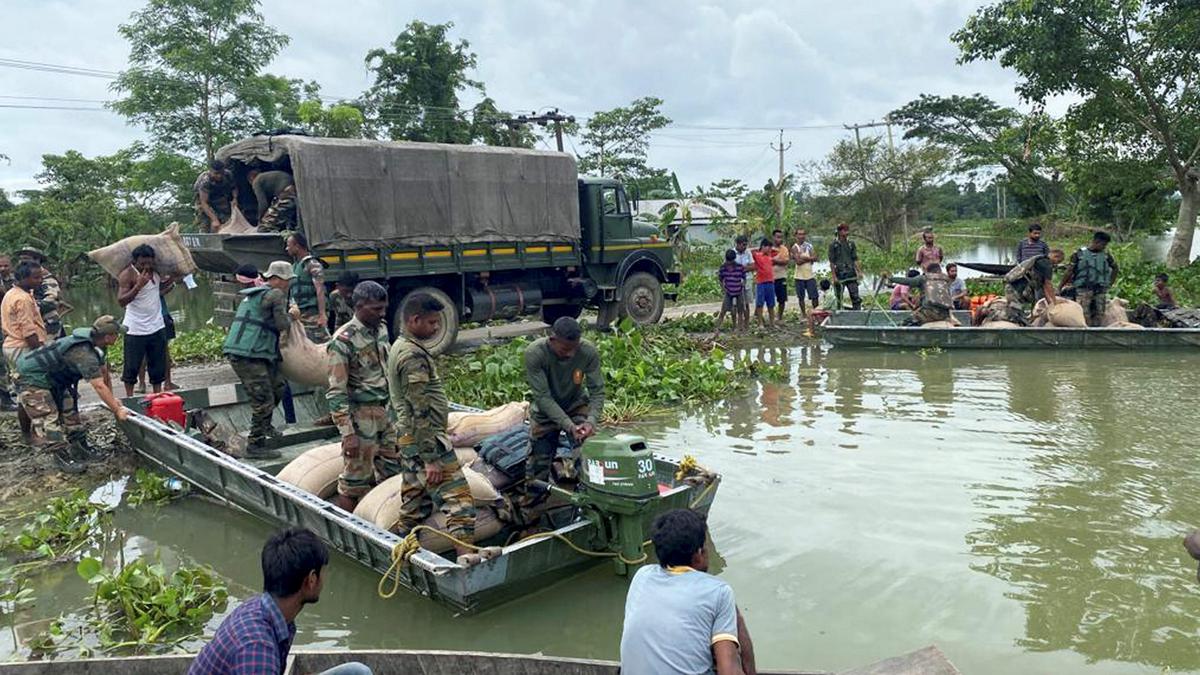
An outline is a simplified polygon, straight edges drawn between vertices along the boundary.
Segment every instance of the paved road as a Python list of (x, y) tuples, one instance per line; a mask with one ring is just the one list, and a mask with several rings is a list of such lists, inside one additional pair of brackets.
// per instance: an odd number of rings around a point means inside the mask
[[(526, 321), (461, 331), (454, 347), (455, 351), (471, 350), (488, 343), (502, 341), (522, 336), (543, 334), (547, 329), (546, 324), (536, 321)], [(192, 366), (183, 366), (175, 369), (173, 380), (182, 390), (236, 382), (237, 378), (226, 362), (218, 362)], [(672, 306), (664, 309), (664, 318), (678, 318), (687, 314), (714, 313), (720, 310), (720, 302), (694, 305)], [(81, 409), (100, 405), (99, 399), (87, 384), (80, 384), (80, 399)], [(124, 395), (121, 382), (115, 382), (118, 397)]]

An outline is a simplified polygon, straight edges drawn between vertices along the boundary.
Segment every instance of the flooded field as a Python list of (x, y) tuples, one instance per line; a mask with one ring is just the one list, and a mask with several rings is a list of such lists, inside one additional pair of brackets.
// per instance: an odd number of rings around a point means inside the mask
[[(756, 351), (751, 355), (786, 366), (788, 381), (755, 385), (724, 400), (639, 426), (664, 453), (689, 453), (726, 476), (710, 518), (715, 572), (732, 585), (755, 638), (760, 666), (838, 670), (936, 642), (965, 673), (1152, 673), (1200, 670), (1200, 585), (1179, 538), (1200, 523), (1200, 472), (1193, 456), (1200, 413), (1176, 395), (1200, 387), (1200, 359), (1176, 354), (880, 353), (802, 347)], [(377, 575), (337, 556), (321, 601), (300, 616), (298, 644), (323, 647), (472, 649), (616, 658), (626, 583), (603, 565), (525, 598), (474, 617), (456, 617), (427, 601), (405, 596), (386, 601), (376, 596)], [(212, 565), (239, 599), (258, 591), (258, 553), (269, 527), (211, 502), (190, 499), (161, 508), (119, 509), (125, 557), (158, 556), (170, 567), (181, 560)], [(67, 567), (41, 578), (38, 606), (18, 617), (18, 624), (79, 610), (87, 605), (87, 587)], [(10, 631), (2, 631), (0, 659), (13, 653)], [(17, 629), (22, 639), (37, 629), (35, 624)]]

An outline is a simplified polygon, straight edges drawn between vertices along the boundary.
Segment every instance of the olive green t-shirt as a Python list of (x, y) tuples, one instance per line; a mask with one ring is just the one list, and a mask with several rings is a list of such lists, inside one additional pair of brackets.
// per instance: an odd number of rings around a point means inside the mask
[(605, 397), (603, 375), (601, 371), (599, 353), (591, 343), (583, 339), (574, 355), (567, 359), (561, 359), (550, 349), (549, 338), (541, 338), (525, 349), (524, 358), (526, 378), (532, 392), (532, 402), (530, 408), (530, 420), (539, 424), (553, 424), (566, 431), (572, 431), (575, 425), (567, 412), (585, 404), (589, 407), (588, 421), (594, 424), (602, 411)]

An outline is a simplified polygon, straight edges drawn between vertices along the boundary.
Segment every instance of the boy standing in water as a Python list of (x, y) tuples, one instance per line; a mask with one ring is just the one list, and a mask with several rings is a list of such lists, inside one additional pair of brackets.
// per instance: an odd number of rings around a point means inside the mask
[(724, 297), (721, 309), (716, 319), (714, 336), (718, 335), (726, 312), (730, 312), (732, 316), (732, 322), (734, 330), (745, 330), (747, 326), (747, 314), (744, 299), (745, 273), (743, 267), (736, 262), (737, 252), (730, 248), (725, 254), (725, 263), (718, 269), (718, 276), (724, 292)]

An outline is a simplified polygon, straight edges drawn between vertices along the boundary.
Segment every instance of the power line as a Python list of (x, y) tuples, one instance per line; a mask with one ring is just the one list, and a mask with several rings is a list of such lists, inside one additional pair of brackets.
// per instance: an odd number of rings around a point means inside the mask
[(27, 96), (5, 95), (0, 95), (0, 99), (19, 100), (53, 101), (68, 102), (76, 102), (99, 103), (106, 104), (112, 101), (100, 99), (74, 98), (46, 97), (40, 96)]
[(55, 110), (90, 111), (110, 112), (107, 108), (70, 106), (40, 105), (16, 104), (4, 104), (0, 103), (0, 108), (17, 109), (32, 109)]
[(67, 74), (106, 79), (114, 79), (119, 74), (115, 72), (46, 63), (4, 58), (0, 58), (0, 67), (4, 67), (34, 71), (47, 72), (62, 74)]

